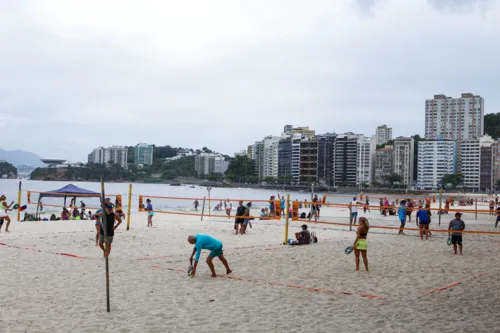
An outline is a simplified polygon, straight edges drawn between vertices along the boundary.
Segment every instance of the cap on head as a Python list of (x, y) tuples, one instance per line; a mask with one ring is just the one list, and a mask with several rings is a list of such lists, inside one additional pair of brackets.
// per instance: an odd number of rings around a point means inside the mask
[(461, 217), (463, 214), (459, 212), (457, 212), (456, 214), (455, 212), (455, 217)]
[(307, 225), (303, 224), (301, 227), (304, 229), (307, 229)]

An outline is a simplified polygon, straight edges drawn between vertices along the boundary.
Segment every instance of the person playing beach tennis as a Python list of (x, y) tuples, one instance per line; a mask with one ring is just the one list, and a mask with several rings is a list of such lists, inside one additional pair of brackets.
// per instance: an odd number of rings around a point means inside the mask
[(368, 267), (367, 250), (367, 236), (369, 229), (369, 225), (368, 220), (364, 217), (359, 217), (359, 225), (357, 229), (357, 234), (353, 246), (355, 254), (356, 271), (359, 271), (360, 259), (360, 253), (363, 258), (363, 260), (366, 271), (369, 271)]
[[(114, 235), (114, 230), (116, 230), (122, 221), (118, 214), (114, 214), (112, 205), (105, 205), (107, 237), (105, 239), (103, 221), (101, 220), (100, 236), (99, 241), (99, 247), (103, 250), (105, 258), (109, 256), (111, 249), (111, 245), (113, 241)], [(103, 212), (99, 212), (94, 215), (97, 219), (103, 217)], [(106, 239), (107, 248), (103, 247)], [(115, 226), (115, 221), (118, 222)]]
[(424, 231), (426, 236), (426, 240), (428, 239), (429, 227), (430, 219), (428, 211), (426, 209), (422, 209), (422, 205), (420, 203), (416, 216), (416, 222), (420, 229), (420, 237), (423, 241), (423, 237)]
[(454, 250), (454, 254), (457, 254), (457, 245), (458, 245), (459, 252), (461, 256), (462, 254), (462, 232), (465, 228), (465, 223), (461, 219), (462, 214), (458, 212), (455, 215), (455, 219), (451, 221), (450, 221), (448, 230), (449, 234), (449, 238), (451, 232), (451, 241), (453, 245)]
[(9, 226), (11, 221), (9, 216), (8, 216), (7, 212), (14, 203), (14, 201), (13, 201), (9, 204), (7, 204), (5, 195), (0, 196), (0, 219), (2, 223), (0, 223), (0, 232), (3, 225), (3, 223), (4, 219), (6, 222), (5, 232), (9, 232)]
[(147, 227), (153, 227), (153, 223), (152, 219), (154, 215), (153, 207), (150, 199), (147, 199), (146, 202), (147, 202), (146, 209), (145, 209), (148, 213), (148, 222)]
[[(195, 245), (191, 256), (190, 261), (193, 266), (191, 273), (191, 277), (195, 276), (198, 263), (202, 250), (209, 250), (211, 251), (209, 255), (206, 260), (212, 274), (212, 278), (217, 276), (214, 267), (213, 260), (216, 256), (221, 260), (226, 269), (226, 274), (230, 274), (232, 272), (229, 267), (228, 263), (223, 254), (223, 246), (222, 242), (210, 236), (201, 234), (197, 234), (196, 236), (188, 235), (188, 243)], [(193, 260), (194, 256), (194, 265), (192, 264)]]

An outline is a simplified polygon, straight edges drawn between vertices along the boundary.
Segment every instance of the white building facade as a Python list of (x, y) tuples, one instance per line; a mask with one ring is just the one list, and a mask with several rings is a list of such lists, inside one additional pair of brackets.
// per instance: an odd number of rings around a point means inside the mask
[(461, 141), (458, 153), (460, 161), (461, 161), (458, 166), (460, 172), (463, 178), (463, 187), (467, 189), (477, 190), (480, 189), (481, 156), (481, 147), (486, 147), (494, 144), (494, 140), (489, 136), (484, 136), (475, 139), (463, 140)]
[(383, 126), (378, 126), (376, 130), (376, 144), (379, 145), (383, 145), (387, 143), (388, 141), (392, 140), (392, 128), (388, 127), (386, 126), (388, 125), (381, 125)]
[(457, 145), (455, 141), (419, 141), (418, 147), (417, 186), (424, 189), (439, 189), (443, 176), (456, 173), (457, 151)]
[(111, 147), (99, 147), (93, 150), (88, 156), (88, 162), (90, 163), (103, 164), (109, 166), (113, 164), (119, 164), (122, 168), (127, 169), (128, 149), (127, 147), (117, 146), (113, 146)]
[(263, 173), (262, 178), (270, 177), (274, 178), (278, 178), (278, 148), (279, 142), (281, 138), (276, 136), (266, 136), (263, 141)]
[(401, 184), (408, 186), (412, 185), (413, 181), (414, 159), (414, 139), (405, 137), (399, 137), (394, 139), (393, 150), (393, 173), (400, 175), (402, 178)]
[(378, 140), (376, 136), (371, 137), (359, 136), (357, 144), (357, 158), (356, 169), (357, 167), (356, 181), (357, 185), (365, 184), (368, 185), (372, 182), (373, 175), (375, 164), (374, 166), (375, 161), (374, 157), (375, 157), (377, 141)]
[[(460, 98), (454, 98), (443, 95), (435, 95), (433, 99), (426, 100), (425, 105), (425, 138), (433, 140), (455, 140), (459, 141), (482, 137), (484, 133), (484, 100), (481, 96), (468, 93), (463, 93)], [(460, 145), (456, 148), (460, 149)]]

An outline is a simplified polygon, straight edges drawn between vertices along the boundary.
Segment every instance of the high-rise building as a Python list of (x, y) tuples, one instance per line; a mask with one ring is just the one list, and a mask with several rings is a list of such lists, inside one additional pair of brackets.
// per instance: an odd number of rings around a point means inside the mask
[(201, 153), (195, 156), (195, 170), (200, 178), (201, 177), (214, 173), (217, 174), (224, 174), (227, 170), (230, 162), (225, 160), (224, 156), (214, 153)]
[(383, 145), (387, 143), (388, 141), (392, 140), (392, 128), (387, 127), (387, 125), (381, 125), (383, 126), (378, 126), (376, 129), (376, 135), (377, 145)]
[(333, 186), (356, 186), (357, 179), (358, 151), (358, 142), (359, 136), (352, 133), (348, 133), (344, 134), (341, 134), (337, 137), (334, 145), (333, 162)]
[(333, 133), (327, 133), (325, 134), (316, 136), (316, 140), (318, 144), (318, 172), (317, 170), (318, 178), (318, 182), (323, 185), (329, 186), (333, 186), (333, 159), (334, 147), (337, 134)]
[(288, 138), (283, 138), (279, 141), (278, 146), (278, 178), (286, 179), (291, 182), (292, 176), (291, 170), (292, 164), (292, 140), (289, 136)]
[(393, 173), (400, 175), (402, 178), (401, 184), (408, 186), (412, 185), (413, 181), (414, 163), (414, 140), (411, 136), (410, 138), (404, 137), (399, 137), (394, 139), (393, 152)]
[(497, 183), (500, 179), (500, 140), (497, 140), (491, 145), (492, 149), (492, 157), (493, 163), (492, 178), (493, 188), (497, 189), (497, 191), (500, 187), (496, 185), (498, 184)]
[(393, 150), (392, 146), (387, 146), (376, 150), (375, 163), (375, 171), (374, 178), (375, 182), (381, 184), (386, 183), (386, 177), (392, 173), (393, 161)]
[(317, 182), (318, 162), (318, 143), (314, 138), (309, 140), (302, 140), (300, 143), (300, 163), (299, 172), (300, 174), (299, 179), (301, 183), (307, 183), (311, 182), (315, 183)]
[(122, 168), (127, 169), (128, 147), (116, 146), (111, 147), (99, 147), (93, 150), (88, 156), (88, 162), (90, 163), (103, 164), (107, 166), (112, 166), (110, 165), (116, 164), (120, 165)]
[(421, 188), (434, 190), (439, 188), (444, 176), (450, 174), (456, 174), (457, 146), (455, 141), (420, 141), (418, 145), (418, 158), (417, 185)]
[(151, 165), (153, 162), (153, 146), (145, 143), (140, 143), (135, 146), (134, 153), (134, 164), (137, 165)]
[[(483, 149), (483, 147), (491, 147), (495, 142), (491, 137), (486, 135), (479, 138), (464, 140), (460, 141), (460, 148), (458, 154), (462, 164), (456, 165), (463, 178), (463, 188), (470, 190), (474, 190), (491, 188), (493, 179), (493, 173), (495, 168), (489, 160), (493, 158), (493, 152), (487, 149)], [(484, 160), (485, 166), (480, 165), (483, 163), (481, 155), (483, 152), (485, 155)], [(481, 178), (483, 178), (483, 188), (481, 186)], [(491, 176), (487, 175), (491, 172)]]
[(255, 170), (255, 175), (259, 178), (257, 179), (262, 180), (264, 177), (264, 145), (263, 141), (256, 141), (254, 145), (253, 144), (252, 155), (252, 159), (254, 160)]
[(358, 136), (357, 157), (357, 170), (356, 185), (363, 185), (367, 186), (372, 182), (374, 169), (375, 165), (375, 154), (376, 150), (377, 140), (376, 136), (368, 137), (362, 136)]
[[(454, 98), (443, 95), (435, 95), (433, 99), (426, 100), (425, 107), (426, 107), (425, 116), (425, 139), (438, 140), (445, 139), (458, 141), (472, 139), (481, 137), (484, 133), (484, 100), (481, 96), (463, 92), (460, 98)], [(458, 149), (461, 149), (459, 144)]]
[(274, 136), (266, 136), (263, 141), (263, 152), (264, 156), (263, 161), (263, 173), (262, 178), (268, 178), (266, 177), (277, 178), (278, 176), (278, 148), (280, 137)]
[(315, 135), (315, 131), (311, 129), (307, 126), (303, 127), (296, 127), (291, 129), (291, 135), (297, 134), (301, 136), (305, 139), (310, 139), (314, 137)]

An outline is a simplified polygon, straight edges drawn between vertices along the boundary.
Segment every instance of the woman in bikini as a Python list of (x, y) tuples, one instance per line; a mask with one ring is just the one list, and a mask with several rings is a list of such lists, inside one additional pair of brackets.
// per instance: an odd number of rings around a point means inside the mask
[(353, 246), (355, 254), (356, 271), (359, 271), (360, 259), (360, 254), (362, 255), (364, 264), (366, 271), (369, 271), (368, 267), (367, 250), (367, 235), (369, 230), (369, 226), (368, 221), (365, 217), (359, 217), (359, 226), (357, 230), (357, 235)]

